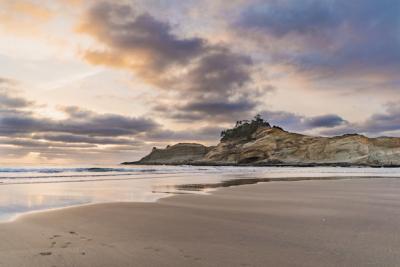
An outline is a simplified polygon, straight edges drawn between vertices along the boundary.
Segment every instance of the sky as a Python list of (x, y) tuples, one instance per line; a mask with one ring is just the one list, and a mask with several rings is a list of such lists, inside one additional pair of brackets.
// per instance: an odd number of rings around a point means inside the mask
[(233, 0), (229, 1), (207, 0), (122, 0), (118, 1), (70, 0), (0, 0), (0, 165), (109, 164), (135, 160), (148, 153), (154, 146), (161, 147), (178, 142), (197, 142), (209, 145), (218, 144), (220, 130), (234, 125), (237, 120), (249, 119), (260, 113), (264, 119), (287, 130), (312, 135), (332, 136), (348, 133), (358, 133), (370, 136), (400, 136), (400, 0)]

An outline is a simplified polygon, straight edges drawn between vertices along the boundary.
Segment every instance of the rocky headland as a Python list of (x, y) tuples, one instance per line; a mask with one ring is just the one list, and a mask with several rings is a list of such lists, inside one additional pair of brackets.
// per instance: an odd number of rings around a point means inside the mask
[(318, 137), (288, 132), (279, 127), (272, 126), (257, 115), (252, 121), (239, 121), (234, 128), (222, 132), (220, 143), (216, 146), (208, 147), (200, 144), (188, 143), (181, 143), (161, 149), (153, 148), (151, 153), (138, 161), (132, 162), (126, 162), (122, 164), (157, 164), (180, 165), (184, 164), (197, 165), (242, 165), (265, 166), (360, 166), (383, 167), (400, 167), (400, 138), (388, 137), (371, 138), (357, 134), (348, 134), (332, 137)]

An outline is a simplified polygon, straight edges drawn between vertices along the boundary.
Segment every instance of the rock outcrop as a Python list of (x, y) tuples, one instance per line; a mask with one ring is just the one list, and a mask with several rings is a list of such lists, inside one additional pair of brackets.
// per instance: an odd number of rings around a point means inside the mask
[(135, 162), (126, 162), (122, 164), (149, 164), (153, 165), (166, 164), (166, 165), (171, 164), (176, 165), (185, 164), (189, 164), (203, 159), (205, 155), (209, 152), (211, 148), (200, 144), (192, 143), (179, 143), (175, 145), (168, 146), (164, 149), (153, 148), (152, 152), (148, 155), (144, 157), (139, 161)]
[(208, 147), (198, 144), (179, 144), (163, 149), (155, 149), (147, 156), (135, 163), (140, 164), (183, 164), (206, 165), (247, 165), (270, 166), (374, 166), (379, 167), (400, 166), (400, 138), (389, 137), (369, 138), (363, 135), (351, 134), (333, 137), (317, 137), (288, 132), (280, 128), (261, 125), (250, 134), (223, 139), (216, 147)]
[(214, 148), (204, 156), (201, 163), (208, 164), (226, 165), (230, 164), (235, 165), (279, 165), (302, 166), (324, 165), (339, 166), (395, 166), (400, 165), (400, 138), (383, 137), (375, 138), (369, 138), (361, 135), (351, 134), (333, 137), (315, 137), (287, 132), (279, 128), (273, 127), (264, 127), (257, 130), (252, 136), (251, 140), (229, 140), (221, 142)]

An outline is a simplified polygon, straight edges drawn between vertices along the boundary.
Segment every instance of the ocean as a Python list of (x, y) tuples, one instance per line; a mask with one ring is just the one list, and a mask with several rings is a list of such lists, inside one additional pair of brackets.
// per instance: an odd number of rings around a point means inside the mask
[(270, 179), (289, 177), (295, 178), (330, 177), (344, 177), (348, 178), (363, 177), (400, 177), (400, 168), (351, 168), (329, 167), (226, 167), (221, 166), (213, 167), (187, 166), (118, 166), (84, 166), (62, 167), (51, 166), (43, 167), (6, 167), (0, 168), (0, 221), (4, 222), (12, 220), (23, 214), (47, 210), (83, 205), (112, 202), (154, 202), (161, 198), (183, 193), (207, 194), (213, 189), (184, 191), (176, 186), (187, 184), (210, 184), (237, 179), (272, 178)]

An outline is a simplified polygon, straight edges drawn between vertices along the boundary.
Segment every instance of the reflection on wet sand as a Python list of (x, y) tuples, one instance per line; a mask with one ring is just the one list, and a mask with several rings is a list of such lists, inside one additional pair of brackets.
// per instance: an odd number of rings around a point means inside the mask
[[(382, 178), (386, 177), (367, 176), (363, 176), (351, 177), (353, 176), (345, 177), (340, 177), (298, 177), (276, 178), (245, 178), (225, 180), (221, 182), (215, 183), (193, 184), (187, 184), (177, 185), (174, 187), (178, 190), (191, 191), (202, 191), (208, 189), (214, 189), (218, 188), (235, 186), (255, 184), (259, 183), (270, 182), (292, 182), (297, 181), (320, 180), (332, 180), (355, 179), (363, 179)], [(391, 178), (396, 178), (395, 176)]]

